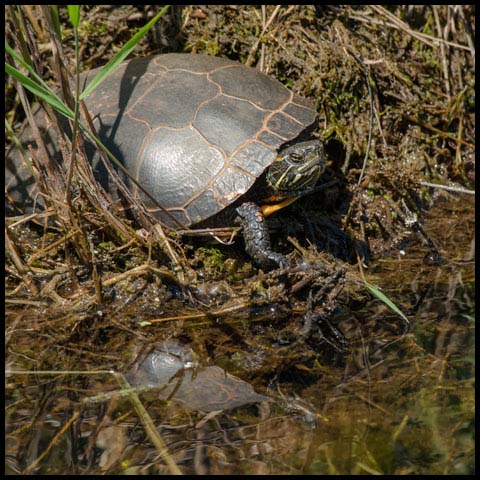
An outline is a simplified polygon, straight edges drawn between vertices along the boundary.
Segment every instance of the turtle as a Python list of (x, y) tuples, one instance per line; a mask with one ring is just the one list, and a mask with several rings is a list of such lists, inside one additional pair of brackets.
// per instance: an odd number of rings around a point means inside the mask
[[(288, 263), (284, 256), (272, 250), (265, 217), (312, 190), (326, 167), (322, 141), (311, 136), (317, 115), (312, 102), (294, 93), (276, 80), (256, 69), (228, 59), (198, 54), (170, 53), (132, 59), (124, 62), (87, 97), (86, 103), (102, 141), (149, 195), (145, 195), (137, 185), (125, 178), (133, 194), (141, 199), (152, 214), (169, 227), (218, 226), (231, 218), (242, 227), (246, 251), (260, 265), (276, 264), (283, 267)], [(114, 188), (95, 149), (91, 148), (89, 156), (99, 180), (110, 192)], [(81, 75), (85, 85), (98, 72), (94, 69)], [(11, 179), (11, 171), (5, 176)]]

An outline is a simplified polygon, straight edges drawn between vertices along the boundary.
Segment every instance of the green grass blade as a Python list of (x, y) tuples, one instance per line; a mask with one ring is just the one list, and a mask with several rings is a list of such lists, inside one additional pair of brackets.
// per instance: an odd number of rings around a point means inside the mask
[(54, 5), (50, 5), (50, 10), (54, 27), (57, 37), (61, 43), (62, 40), (62, 32), (61, 27), (58, 10), (58, 6)]
[(75, 29), (78, 29), (80, 18), (80, 6), (78, 5), (68, 5), (67, 7), (70, 20), (70, 21)]
[(365, 285), (369, 292), (374, 296), (385, 304), (393, 311), (403, 318), (408, 325), (409, 321), (405, 314), (397, 307), (395, 303), (391, 300), (382, 292), (375, 286), (364, 280)]
[(30, 64), (29, 64), (21, 57), (7, 44), (5, 44), (5, 49), (6, 53), (16, 60), (20, 65), (26, 69), (31, 77), (40, 85), (46, 90), (50, 90), (52, 94), (60, 100), (58, 96), (52, 92), (46, 82), (38, 75)]
[(42, 99), (51, 105), (54, 109), (58, 111), (68, 118), (73, 119), (74, 115), (72, 111), (48, 88), (43, 87), (30, 78), (26, 76), (13, 66), (5, 62), (5, 69), (6, 73), (17, 79), (22, 85), (36, 96)]
[(158, 14), (135, 34), (121, 49), (98, 73), (87, 86), (80, 96), (80, 100), (84, 100), (89, 94), (115, 70), (119, 63), (120, 63), (128, 56), (138, 43), (149, 30), (161, 17), (169, 7), (167, 4)]

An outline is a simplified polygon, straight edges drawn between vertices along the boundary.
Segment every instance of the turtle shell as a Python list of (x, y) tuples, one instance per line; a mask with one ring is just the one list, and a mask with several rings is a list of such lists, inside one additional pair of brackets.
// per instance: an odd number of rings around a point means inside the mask
[[(86, 99), (87, 106), (94, 119), (101, 138), (138, 182), (155, 198), (157, 202), (182, 224), (188, 226), (209, 218), (231, 204), (250, 189), (260, 175), (275, 159), (279, 146), (294, 139), (315, 120), (316, 112), (311, 104), (286, 88), (280, 83), (255, 69), (230, 60), (195, 54), (163, 54), (147, 58), (138, 58), (125, 62)], [(172, 220), (132, 183), (131, 188), (160, 220), (172, 226)], [(93, 70), (86, 74), (87, 82), (97, 72)], [(98, 158), (94, 158), (93, 163), (99, 165)]]

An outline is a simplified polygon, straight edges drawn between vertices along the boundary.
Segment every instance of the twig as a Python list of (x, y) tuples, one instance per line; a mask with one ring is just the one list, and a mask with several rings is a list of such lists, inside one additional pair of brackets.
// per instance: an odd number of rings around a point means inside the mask
[(462, 5), (456, 5), (457, 8), (458, 6), (458, 10), (463, 22), (465, 31), (465, 35), (468, 43), (470, 52), (472, 57), (473, 67), (475, 67), (475, 48), (474, 43), (472, 39), (472, 35), (470, 27), (465, 17)]
[(80, 413), (79, 411), (75, 411), (69, 420), (55, 436), (51, 441), (47, 448), (37, 457), (33, 463), (26, 467), (22, 473), (27, 474), (34, 470), (38, 465), (48, 454), (51, 450), (59, 441), (62, 436), (70, 427), (75, 420), (79, 417)]
[(367, 87), (369, 94), (370, 115), (369, 130), (367, 146), (363, 162), (361, 171), (358, 179), (357, 186), (360, 186), (361, 182), (362, 182), (371, 147), (372, 137), (374, 121), (374, 112), (373, 95), (370, 82), (370, 78), (369, 73), (366, 67), (361, 58), (354, 54), (353, 52), (346, 48), (344, 48), (345, 52), (351, 55), (354, 59), (360, 66), (365, 76)]
[(45, 38), (45, 32), (40, 26), (37, 20), (38, 16), (39, 16), (38, 12), (32, 11), (38, 9), (38, 5), (24, 5), (24, 9), (25, 13), (29, 20), (35, 32), (39, 39), (39, 44), (43, 44), (47, 41)]
[(436, 184), (422, 181), (421, 180), (420, 185), (429, 187), (442, 189), (450, 191), (457, 193), (462, 193), (466, 194), (475, 195), (475, 191), (473, 190), (466, 189), (462, 187), (456, 187), (439, 184)]
[(163, 229), (159, 223), (158, 223), (153, 226), (153, 231), (152, 231), (154, 240), (159, 242), (160, 247), (171, 260), (174, 273), (177, 275), (179, 284), (185, 285), (186, 276), (187, 274), (190, 280), (195, 278), (195, 274), (193, 270), (188, 266), (187, 262), (183, 262), (177, 254), (173, 248)]
[[(265, 44), (263, 41), (261, 46), (260, 61), (260, 70), (261, 72), (265, 72)], [(264, 29), (266, 25), (267, 19), (266, 5), (261, 5), (262, 21), (262, 29)]]
[(253, 56), (258, 48), (263, 36), (277, 15), (282, 5), (277, 5), (274, 11), (264, 26), (260, 34), (255, 43), (250, 50), (249, 54), (245, 63), (245, 65), (250, 66), (253, 60)]
[(102, 289), (102, 280), (97, 268), (97, 264), (94, 245), (92, 241), (90, 241), (90, 250), (92, 270), (92, 279), (94, 284), (95, 290), (95, 301), (96, 305), (101, 305), (103, 300)]
[[(448, 68), (446, 54), (445, 45), (442, 43), (439, 44), (440, 49), (440, 53), (442, 64), (443, 73), (445, 82), (446, 94), (449, 102), (451, 98), (451, 93)], [(441, 35), (442, 33), (438, 11), (439, 6), (432, 6), (435, 22), (438, 34)]]
[(445, 132), (437, 128), (427, 124), (421, 121), (420, 119), (406, 113), (402, 112), (402, 116), (403, 116), (408, 120), (413, 123), (415, 123), (422, 127), (427, 129), (443, 137), (453, 140), (458, 143), (474, 148), (475, 145), (459, 138), (453, 133)]
[(168, 448), (159, 433), (151, 417), (140, 400), (136, 392), (132, 388), (123, 374), (115, 372), (112, 372), (114, 376), (122, 388), (130, 389), (129, 399), (133, 405), (136, 412), (142, 422), (148, 436), (156, 448), (160, 456), (167, 466), (171, 474), (182, 475), (182, 472), (169, 452)]
[(75, 230), (70, 232), (57, 241), (56, 241), (44, 248), (38, 251), (29, 258), (28, 264), (31, 265), (37, 261), (46, 254), (52, 250), (64, 244), (69, 240), (80, 233), (80, 230)]
[(5, 243), (6, 249), (10, 256), (19, 274), (22, 278), (25, 283), (30, 290), (33, 296), (37, 296), (39, 292), (28, 266), (25, 266), (21, 259), (20, 254), (14, 242), (10, 238), (9, 232), (7, 227), (5, 227)]
[(166, 278), (170, 281), (178, 281), (178, 279), (173, 273), (168, 270), (164, 270), (153, 267), (147, 264), (145, 264), (133, 268), (127, 271), (109, 278), (102, 281), (103, 286), (106, 287), (114, 285), (120, 281), (133, 276), (142, 275), (148, 273), (154, 273), (158, 275), (162, 276)]
[(159, 323), (163, 322), (172, 321), (196, 319), (212, 317), (222, 316), (241, 310), (246, 309), (254, 306), (249, 303), (242, 302), (242, 303), (229, 307), (223, 308), (219, 310), (202, 313), (195, 314), (161, 318), (148, 320), (149, 323)]
[(425, 43), (431, 47), (433, 47), (432, 41), (438, 43), (443, 43), (447, 45), (465, 50), (470, 50), (470, 47), (446, 40), (412, 30), (406, 23), (402, 21), (382, 7), (373, 5), (370, 5), (370, 8), (377, 12), (377, 13), (390, 19), (394, 24), (385, 23), (385, 25), (400, 29), (404, 31), (412, 36)]

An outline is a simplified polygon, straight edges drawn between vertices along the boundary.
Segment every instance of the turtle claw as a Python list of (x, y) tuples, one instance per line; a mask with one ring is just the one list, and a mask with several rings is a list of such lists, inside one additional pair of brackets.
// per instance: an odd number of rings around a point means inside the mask
[(268, 257), (273, 262), (274, 262), (278, 265), (280, 269), (286, 269), (290, 267), (291, 265), (287, 258), (283, 255), (273, 252), (271, 253), (275, 254)]

